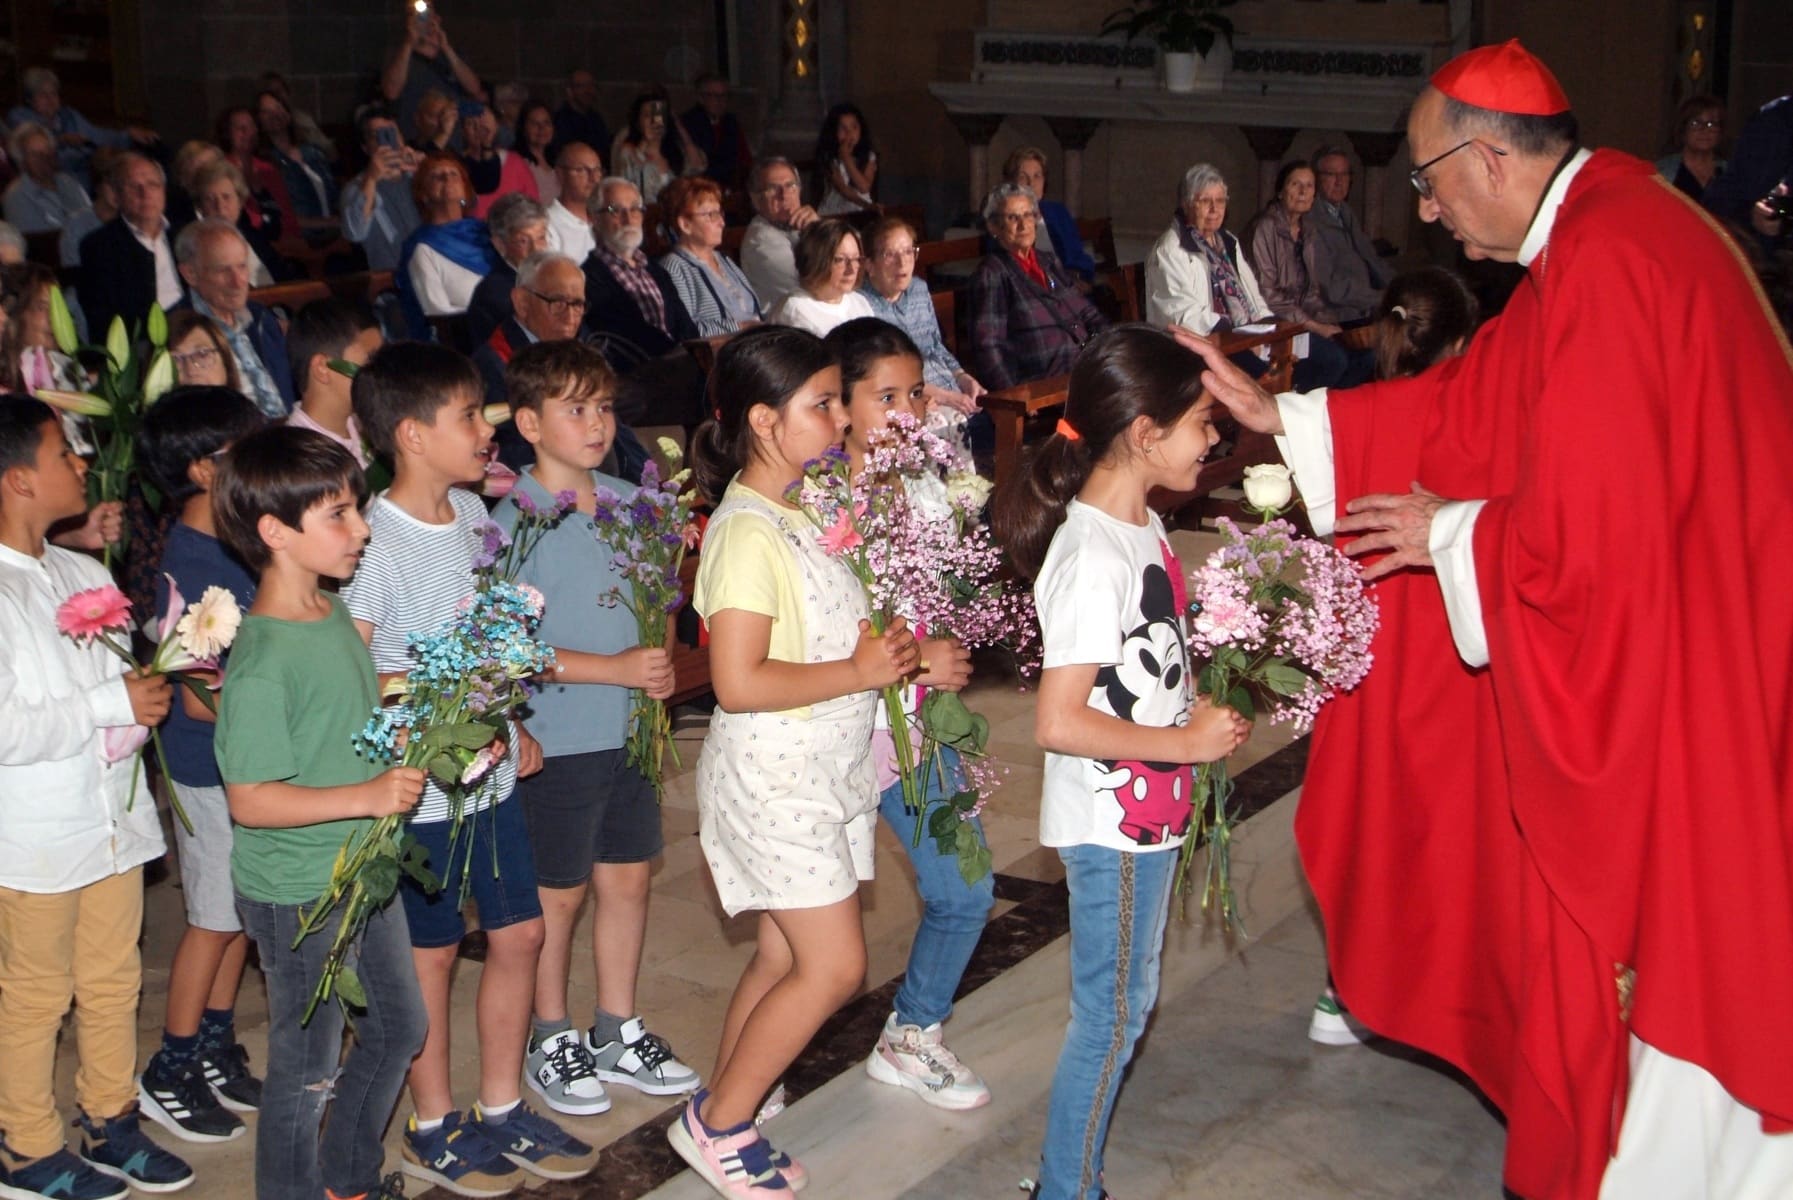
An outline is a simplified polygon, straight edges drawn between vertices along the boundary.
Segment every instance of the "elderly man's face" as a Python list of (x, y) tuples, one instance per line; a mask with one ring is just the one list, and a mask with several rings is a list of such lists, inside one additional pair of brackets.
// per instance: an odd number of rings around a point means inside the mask
[(1033, 250), (1037, 234), (1038, 215), (1034, 203), (1022, 196), (1011, 196), (1004, 200), (1000, 211), (992, 217), (989, 227), (992, 237), (1009, 253), (1019, 255)]
[(787, 228), (801, 206), (801, 201), (798, 177), (794, 170), (781, 164), (763, 170), (761, 183), (752, 198), (756, 210), (770, 223)]
[(1019, 164), (1012, 182), (1029, 189), (1037, 199), (1045, 196), (1046, 176), (1044, 164), (1036, 159), (1029, 158)]
[(22, 146), (22, 167), (27, 176), (42, 184), (49, 184), (54, 176), (57, 164), (54, 142), (46, 134), (34, 133), (26, 137)]
[(1462, 245), (1469, 258), (1515, 261), (1536, 202), (1536, 196), (1522, 196), (1510, 187), (1501, 192), (1489, 186), (1492, 152), (1477, 142), (1451, 152), (1466, 140), (1461, 131), (1450, 128), (1444, 117), (1444, 96), (1428, 86), (1410, 111), (1407, 132), (1414, 163), (1438, 159), (1423, 172), (1431, 188), (1431, 195), (1419, 199), (1419, 215), (1423, 221), (1442, 223)]
[(567, 90), (567, 95), (575, 109), (583, 112), (591, 110), (597, 103), (598, 89), (594, 74), (580, 69), (572, 74)]
[(556, 171), (561, 185), (560, 202), (575, 213), (581, 212), (601, 176), (601, 163), (598, 154), (585, 146), (570, 148), (562, 154)]
[(237, 314), (246, 307), (250, 285), (249, 251), (242, 237), (217, 234), (202, 238), (195, 262), (182, 265), (181, 270), (190, 285), (196, 289), (209, 307), (219, 314)]
[(1320, 160), (1316, 171), (1320, 195), (1328, 204), (1335, 205), (1343, 204), (1347, 199), (1352, 181), (1352, 169), (1349, 159), (1342, 155), (1330, 155)]
[(568, 261), (556, 260), (543, 265), (530, 288), (516, 287), (511, 294), (520, 325), (542, 340), (567, 340), (576, 336), (584, 314), (585, 284), (583, 272)]
[(603, 207), (597, 211), (594, 224), (595, 233), (615, 252), (626, 255), (631, 254), (642, 245), (644, 211), (640, 193), (633, 185), (615, 184), (606, 188), (603, 195)]
[(134, 226), (152, 232), (159, 227), (163, 219), (165, 207), (165, 184), (160, 170), (154, 163), (134, 158), (129, 163), (121, 179), (119, 205), (121, 214)]
[(1193, 195), (1184, 208), (1184, 219), (1202, 236), (1210, 238), (1219, 231), (1225, 220), (1229, 197), (1227, 187), (1223, 184), (1212, 184)]
[(547, 248), (547, 227), (545, 222), (529, 222), (513, 231), (508, 237), (496, 240), (496, 245), (502, 257), (513, 266), (519, 265), (529, 257)]

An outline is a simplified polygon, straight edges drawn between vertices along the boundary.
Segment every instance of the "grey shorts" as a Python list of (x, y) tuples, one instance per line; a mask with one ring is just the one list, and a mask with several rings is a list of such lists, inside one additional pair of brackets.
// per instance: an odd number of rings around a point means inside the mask
[(192, 787), (170, 781), (194, 830), (190, 834), (177, 815), (173, 820), (187, 924), (210, 931), (232, 933), (242, 931), (231, 875), (232, 825), (224, 787)]

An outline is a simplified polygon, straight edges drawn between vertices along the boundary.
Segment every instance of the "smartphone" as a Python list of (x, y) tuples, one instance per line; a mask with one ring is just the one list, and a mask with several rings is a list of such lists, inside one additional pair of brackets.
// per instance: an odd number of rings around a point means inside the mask
[(397, 151), (402, 149), (399, 133), (396, 127), (391, 125), (383, 125), (376, 130), (376, 143), (380, 147)]
[(428, 22), (431, 16), (431, 11), (428, 0), (415, 0), (413, 7), (420, 25)]

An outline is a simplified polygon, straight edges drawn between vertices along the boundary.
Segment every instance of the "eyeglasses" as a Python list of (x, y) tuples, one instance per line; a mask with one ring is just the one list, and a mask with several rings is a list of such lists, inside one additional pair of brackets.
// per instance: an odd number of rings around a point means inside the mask
[(587, 301), (583, 298), (573, 298), (552, 296), (530, 289), (524, 289), (544, 304), (554, 316), (559, 317), (572, 313), (583, 313), (587, 307)]
[(598, 174), (601, 168), (597, 166), (589, 166), (569, 164), (564, 164), (559, 169), (569, 174), (578, 175), (589, 175)]
[(1001, 223), (1011, 226), (1020, 226), (1035, 223), (1038, 218), (1036, 213), (1030, 211), (1019, 213), (1005, 213), (1000, 216)]
[(780, 183), (767, 183), (759, 191), (764, 195), (776, 195), (788, 192), (796, 192), (800, 186), (794, 180)]
[(862, 256), (854, 255), (835, 255), (831, 261), (835, 268), (847, 267), (858, 268), (863, 262)]
[(877, 257), (880, 261), (888, 263), (898, 263), (917, 259), (919, 251), (917, 247), (911, 246), (905, 249), (887, 249), (881, 252)]
[(1714, 129), (1721, 128), (1723, 124), (1722, 119), (1693, 119), (1688, 122), (1688, 129)]
[(645, 208), (641, 203), (630, 205), (605, 204), (600, 211), (608, 215), (617, 216), (641, 215), (645, 213)]
[[(1410, 171), (1410, 181), (1422, 199), (1431, 200), (1433, 193), (1433, 185), (1431, 180), (1423, 174), (1444, 159), (1473, 144), (1479, 143), (1482, 139), (1472, 138), (1462, 142), (1441, 154), (1430, 159)], [(1504, 157), (1509, 153), (1505, 149), (1484, 143), (1493, 154)]]
[(204, 366), (218, 357), (219, 352), (215, 346), (203, 346), (187, 352), (171, 354), (170, 358), (179, 369), (190, 369)]
[(723, 214), (721, 208), (698, 210), (687, 214), (690, 219), (702, 221), (713, 221), (723, 219)]

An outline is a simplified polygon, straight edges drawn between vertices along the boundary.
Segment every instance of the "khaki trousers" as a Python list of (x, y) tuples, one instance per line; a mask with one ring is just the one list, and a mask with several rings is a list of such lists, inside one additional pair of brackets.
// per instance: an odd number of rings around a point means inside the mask
[(65, 1146), (63, 1124), (53, 1091), (58, 1032), (72, 1001), (75, 1007), (78, 1062), (75, 1099), (86, 1113), (97, 1120), (117, 1116), (135, 1104), (136, 1013), (141, 987), (141, 965), (138, 945), (143, 913), (143, 872), (137, 868), (67, 893), (35, 894), (0, 888), (0, 1065), (0, 1128), (12, 1153), (26, 1159), (52, 1154)]

